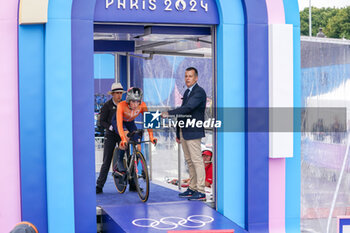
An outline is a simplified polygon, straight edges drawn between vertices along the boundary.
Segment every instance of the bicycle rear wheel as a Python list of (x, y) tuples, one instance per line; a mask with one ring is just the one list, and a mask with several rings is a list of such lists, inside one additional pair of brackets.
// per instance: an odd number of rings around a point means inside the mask
[(150, 189), (149, 182), (149, 177), (147, 165), (146, 161), (144, 157), (141, 152), (136, 152), (136, 161), (134, 165), (134, 172), (133, 176), (138, 194), (142, 202), (146, 202), (148, 200), (149, 194), (149, 187)]
[(124, 193), (126, 189), (127, 183), (126, 176), (121, 176), (114, 172), (117, 170), (118, 154), (118, 148), (115, 148), (113, 154), (112, 166), (113, 168), (113, 175), (114, 183), (116, 188), (119, 193)]

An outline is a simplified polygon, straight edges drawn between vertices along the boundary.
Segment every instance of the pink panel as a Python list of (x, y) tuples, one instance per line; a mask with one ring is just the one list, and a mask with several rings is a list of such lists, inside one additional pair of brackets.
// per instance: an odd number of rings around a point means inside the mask
[(18, 5), (18, 0), (0, 0), (0, 21), (4, 20), (15, 20), (17, 23)]
[(271, 24), (283, 24), (285, 23), (285, 19), (284, 8), (283, 0), (266, 0), (267, 9), (268, 15), (268, 23)]
[[(285, 233), (285, 159), (269, 159), (269, 233)], [(267, 9), (268, 15), (268, 24), (284, 24), (285, 20), (284, 7), (283, 0), (266, 0)]]
[(9, 232), (21, 219), (20, 193), (19, 144), (18, 105), (18, 77), (17, 28), (17, 16), (18, 0), (0, 0), (0, 89), (0, 104), (1, 108), (0, 113), (1, 118), (0, 125), (0, 186), (2, 190), (0, 197), (0, 232)]
[(279, 159), (274, 158), (269, 160), (269, 233), (281, 233), (285, 232), (285, 158)]

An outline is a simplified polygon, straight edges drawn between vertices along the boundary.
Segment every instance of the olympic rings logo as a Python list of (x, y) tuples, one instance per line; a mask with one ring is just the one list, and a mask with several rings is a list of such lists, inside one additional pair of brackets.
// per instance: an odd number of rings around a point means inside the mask
[(160, 230), (171, 230), (175, 229), (180, 226), (190, 228), (199, 228), (204, 226), (208, 223), (214, 222), (214, 218), (211, 217), (206, 215), (193, 215), (188, 217), (187, 218), (187, 219), (180, 217), (173, 216), (165, 217), (161, 218), (159, 221), (154, 219), (146, 218), (142, 218), (136, 219), (132, 221), (132, 224), (138, 227), (148, 227)]

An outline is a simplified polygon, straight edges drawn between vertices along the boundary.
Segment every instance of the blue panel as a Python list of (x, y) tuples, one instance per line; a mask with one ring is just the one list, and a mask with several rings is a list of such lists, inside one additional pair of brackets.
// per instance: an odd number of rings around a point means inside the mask
[(21, 177), (22, 221), (28, 221), (32, 223), (37, 227), (38, 231), (44, 233), (48, 232), (47, 227), (46, 176), (45, 131), (45, 112), (44, 71), (44, 27), (41, 25), (28, 26), (19, 26), (19, 75), (20, 135), (21, 167)]
[[(94, 155), (95, 151), (94, 142), (94, 88), (93, 67), (94, 63), (93, 44), (93, 30), (92, 11), (95, 1), (93, 0), (86, 1), (81, 0), (79, 1), (74, 1), (72, 12), (72, 96), (73, 138), (74, 146), (73, 144), (74, 184), (74, 196), (75, 218), (75, 232), (91, 233), (96, 232), (96, 213), (95, 174), (95, 162)], [(81, 14), (84, 10), (86, 14)], [(82, 20), (83, 18), (88, 20)]]
[[(169, 230), (176, 230), (180, 231), (187, 230), (199, 230), (222, 229), (234, 229), (234, 233), (246, 233), (246, 231), (230, 220), (215, 211), (204, 203), (199, 202), (181, 201), (177, 202), (143, 204), (145, 203), (136, 203), (132, 205), (124, 206), (102, 206), (103, 210), (110, 217), (107, 222), (104, 222), (104, 228), (106, 225), (108, 229), (112, 229), (112, 226), (117, 227), (118, 231), (113, 231), (111, 232), (150, 233), (166, 232)], [(163, 221), (166, 222), (173, 222), (173, 224), (159, 224), (154, 227), (140, 227), (142, 226), (149, 225), (153, 222), (157, 221), (165, 217), (169, 217)], [(145, 218), (151, 219), (149, 221), (139, 220)], [(174, 223), (184, 222), (181, 224), (174, 224)], [(123, 207), (123, 211), (119, 210)]]
[[(285, 216), (286, 218), (285, 223), (286, 233), (300, 232), (300, 212), (301, 170), (301, 136), (300, 129), (294, 129), (294, 134), (293, 139), (294, 143), (293, 148), (293, 158), (286, 159), (286, 191)], [(298, 1), (296, 0), (290, 1), (284, 0), (285, 20), (287, 24), (293, 24), (293, 51), (294, 55), (293, 62), (293, 71), (294, 75), (293, 82), (293, 98), (294, 108), (301, 107), (301, 91), (300, 58), (300, 19), (298, 5)], [(294, 111), (295, 116), (294, 119), (294, 125), (300, 127), (301, 125), (301, 120), (300, 111)]]
[(48, 9), (48, 19), (70, 19), (71, 17), (71, 10), (73, 0), (67, 0), (63, 1), (59, 0), (51, 0), (47, 2), (49, 2)]
[[(301, 172), (301, 136), (300, 129), (295, 129), (293, 138), (294, 142), (293, 149), (293, 159), (286, 159), (286, 216), (285, 224), (286, 226), (286, 233), (296, 232), (300, 232), (300, 214)], [(301, 106), (301, 102), (300, 59), (300, 28), (295, 26), (293, 30), (294, 44), (294, 86), (293, 84), (294, 92), (294, 100), (293, 98), (295, 108)], [(294, 111), (295, 116), (294, 119), (294, 124), (300, 128), (301, 124), (301, 120), (300, 111)]]
[[(114, 66), (115, 64), (114, 59), (114, 55), (110, 54), (94, 54), (94, 79), (115, 79), (114, 70), (115, 72)], [(111, 86), (107, 87), (110, 88), (110, 87)]]
[(346, 226), (350, 226), (350, 219), (344, 219), (340, 218), (339, 221), (339, 229), (337, 229), (339, 233), (346, 233), (343, 231), (343, 227)]
[(135, 50), (135, 41), (124, 41), (120, 40), (116, 41), (108, 40), (95, 40), (94, 43), (94, 51), (97, 52), (134, 52)]
[[(218, 210), (227, 217), (244, 228), (245, 218), (245, 177), (244, 132), (225, 132), (224, 128), (222, 133), (218, 133), (218, 140), (217, 144), (218, 152), (217, 181), (218, 189), (218, 203), (217, 201)], [(218, 113), (218, 117), (225, 122), (232, 121), (233, 116), (227, 114), (227, 108), (237, 107), (238, 108), (244, 107), (244, 29), (244, 25), (235, 25), (226, 24), (218, 26), (218, 74), (217, 82), (218, 108), (224, 110)], [(243, 116), (234, 116), (234, 120), (239, 124), (245, 125)], [(236, 10), (242, 12), (242, 8)], [(231, 198), (233, 194), (235, 198)]]
[[(101, 78), (104, 79), (113, 79), (114, 82), (115, 78), (115, 56), (112, 54), (100, 54), (101, 63), (100, 64), (100, 70)], [(111, 87), (110, 85), (109, 88)]]
[(293, 24), (294, 27), (300, 27), (300, 16), (299, 12), (298, 1), (296, 0), (283, 0), (285, 17), (286, 24)]
[[(269, 106), (268, 56), (268, 28), (265, 1), (260, 1), (259, 11), (258, 6), (254, 5), (258, 1), (246, 1), (246, 11), (248, 23), (246, 27), (246, 37), (247, 41), (246, 50), (246, 70), (247, 74), (246, 81), (246, 107), (250, 108), (263, 107)], [(269, 232), (268, 224), (269, 218), (268, 212), (269, 202), (268, 192), (269, 188), (268, 180), (269, 176), (268, 170), (269, 166), (268, 154), (269, 156), (269, 133), (264, 133), (250, 132), (246, 134), (246, 218), (247, 230), (250, 232)], [(268, 113), (257, 116), (249, 111), (246, 116), (246, 128), (252, 124), (266, 127), (269, 121), (268, 117)]]
[[(69, 19), (63, 20), (61, 19), (57, 20), (49, 18), (45, 30), (46, 34), (45, 43), (45, 97), (46, 123), (47, 181), (48, 221), (49, 233), (74, 232), (74, 207), (73, 172), (72, 124), (71, 67), (71, 23)], [(54, 1), (50, 1), (51, 7), (55, 8)], [(62, 10), (59, 6), (56, 10)], [(65, 10), (70, 12), (70, 8)]]
[[(211, 0), (203, 1), (203, 5), (199, 0), (193, 1), (196, 3), (191, 3), (188, 1), (181, 0), (177, 1), (168, 1), (144, 0), (142, 1), (97, 1), (95, 9), (95, 21), (104, 22), (126, 22), (133, 23), (137, 22), (146, 23), (163, 23), (186, 24), (204, 24), (211, 25), (219, 23), (219, 19), (215, 0)], [(132, 6), (129, 4), (137, 2), (137, 6)], [(167, 3), (169, 3), (169, 8), (167, 8)], [(123, 7), (122, 3), (126, 3)]]
[(101, 72), (101, 56), (103, 55), (99, 54), (94, 54), (94, 79), (103, 79)]
[[(294, 142), (293, 151), (293, 158), (286, 159), (286, 195), (285, 199), (286, 201), (285, 205), (286, 207), (285, 214), (286, 218), (285, 223), (286, 229), (286, 233), (300, 232), (300, 214), (301, 172), (301, 136), (300, 129), (295, 129), (293, 138)], [(300, 58), (300, 28), (294, 26), (293, 31), (293, 46), (294, 56), (293, 60), (294, 65), (293, 69), (294, 75), (294, 81), (293, 85), (294, 91), (293, 95), (294, 107), (296, 108), (301, 107), (301, 91)], [(294, 125), (300, 128), (301, 124), (301, 120), (300, 111), (294, 111), (295, 116), (294, 119)], [(299, 14), (299, 12), (295, 12), (295, 14)]]
[(215, 2), (217, 2), (217, 6), (220, 19), (220, 24), (244, 24), (245, 22), (242, 1), (241, 1), (222, 0), (218, 1)]

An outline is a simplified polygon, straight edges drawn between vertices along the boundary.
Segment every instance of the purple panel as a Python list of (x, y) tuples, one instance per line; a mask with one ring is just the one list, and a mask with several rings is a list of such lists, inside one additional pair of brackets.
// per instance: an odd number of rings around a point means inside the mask
[(93, 96), (94, 92), (93, 53), (93, 11), (96, 0), (74, 0), (72, 8), (72, 65), (72, 102), (73, 124), (73, 154), (74, 176), (74, 202), (75, 232), (96, 233), (96, 215), (95, 176), (94, 145), (94, 103)]
[[(247, 228), (249, 232), (268, 232), (268, 210), (269, 204), (268, 199), (269, 181), (268, 183), (269, 168), (268, 164), (269, 146), (269, 136), (268, 132), (254, 133), (248, 132), (246, 139), (246, 156), (247, 160), (246, 165), (246, 175), (247, 189), (246, 193), (247, 207)], [(247, 46), (247, 69), (246, 92), (247, 93), (246, 100), (248, 108), (257, 107), (268, 107), (268, 42), (268, 36), (267, 25), (252, 24), (247, 26), (248, 39)], [(248, 113), (246, 123), (249, 128), (250, 124), (263, 127), (268, 125), (269, 118), (268, 113), (257, 115)]]
[(253, 0), (244, 0), (243, 2), (245, 9), (245, 15), (247, 24), (267, 24), (268, 22), (267, 8), (266, 3), (265, 1)]
[[(269, 106), (269, 100), (268, 96), (269, 92), (268, 69), (268, 23), (266, 1), (244, 0), (246, 19), (246, 85), (246, 106), (249, 108), (264, 108)], [(269, 133), (250, 132), (246, 134), (246, 227), (249, 232), (269, 232), (269, 228), (268, 224), (269, 220), (269, 196), (268, 192), (269, 188), (269, 162), (268, 158), (269, 150)], [(255, 127), (259, 126), (263, 127), (268, 125), (269, 118), (268, 113), (257, 115), (247, 111), (246, 120), (246, 126), (248, 129), (252, 123)]]
[[(186, 24), (206, 24), (211, 25), (219, 23), (219, 19), (218, 12), (215, 0), (194, 0), (190, 1), (180, 0), (166, 0), (158, 1), (154, 0), (132, 1), (118, 1), (110, 0), (108, 1), (97, 1), (95, 9), (95, 21), (104, 22), (128, 22), (133, 23), (137, 22), (146, 23), (163, 23)], [(130, 4), (138, 3), (134, 5)]]

